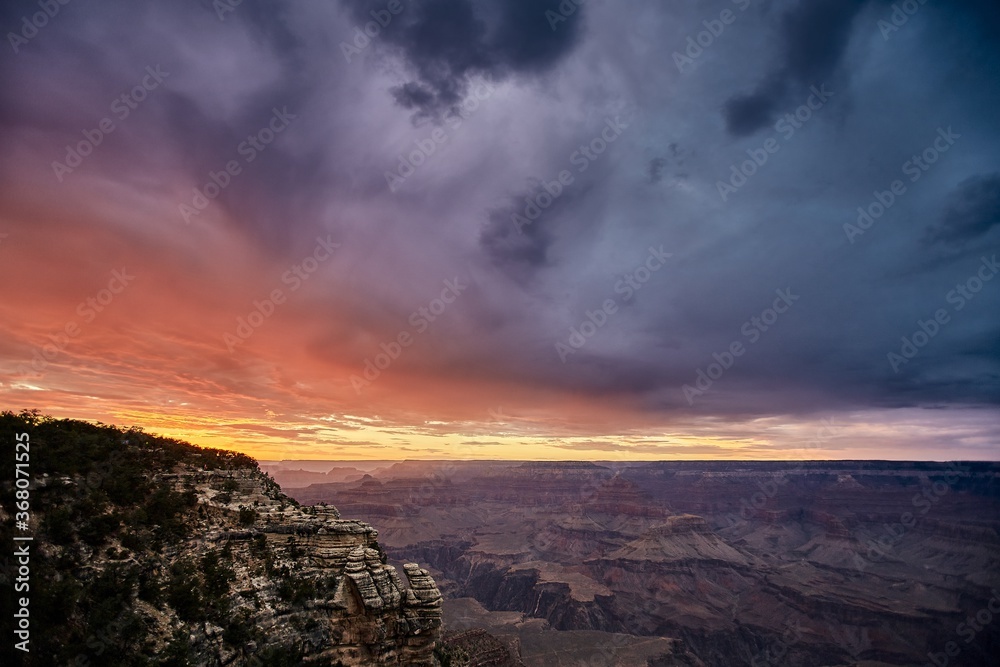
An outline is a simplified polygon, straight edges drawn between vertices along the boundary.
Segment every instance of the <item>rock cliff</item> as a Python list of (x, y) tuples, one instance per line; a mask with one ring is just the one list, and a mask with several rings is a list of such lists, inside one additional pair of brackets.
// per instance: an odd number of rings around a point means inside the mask
[[(9, 412), (0, 414), (0, 438), (13, 443), (15, 433), (30, 433), (33, 478), (31, 531), (34, 535), (31, 590), (32, 651), (9, 665), (200, 665), (280, 667), (286, 665), (433, 667), (442, 631), (442, 596), (429, 573), (416, 564), (403, 565), (407, 587), (379, 544), (377, 530), (360, 521), (342, 519), (333, 506), (303, 507), (287, 496), (249, 457), (219, 450), (208, 450), (141, 432)], [(13, 480), (0, 481), (0, 538), (10, 543)], [(15, 571), (8, 555), (0, 571), (1, 583), (8, 584)]]
[[(298, 646), (304, 664), (435, 666), (434, 652), (441, 631), (441, 595), (429, 573), (415, 564), (406, 564), (403, 571), (410, 587), (404, 586), (394, 566), (387, 564), (374, 527), (360, 521), (341, 519), (333, 507), (303, 508), (284, 495), (270, 479), (256, 469), (203, 471), (190, 466), (180, 466), (176, 472), (154, 476), (156, 484), (170, 483), (177, 491), (193, 488), (208, 518), (199, 521), (197, 537), (179, 546), (176, 558), (199, 558), (217, 548), (227, 549), (237, 567), (237, 582), (243, 586), (238, 597), (247, 598), (246, 589), (256, 594), (258, 605), (234, 604), (235, 613), (246, 612), (249, 623), (263, 629), (280, 643)], [(226, 656), (224, 639), (206, 637), (199, 642), (199, 653)], [(264, 576), (254, 576), (254, 567), (263, 558)], [(237, 526), (242, 506), (245, 525)], [(293, 600), (287, 599), (289, 586)]]

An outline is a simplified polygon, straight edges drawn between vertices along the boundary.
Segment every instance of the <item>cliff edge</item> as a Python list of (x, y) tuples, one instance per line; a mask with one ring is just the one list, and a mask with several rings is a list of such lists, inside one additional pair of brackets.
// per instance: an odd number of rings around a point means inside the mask
[[(0, 415), (0, 437), (11, 443), (15, 433), (28, 432), (31, 443), (33, 484), (31, 525), (34, 532), (32, 611), (37, 630), (32, 639), (32, 653), (20, 657), (23, 665), (227, 665), (434, 666), (442, 626), (441, 595), (429, 573), (414, 563), (403, 566), (407, 587), (386, 557), (374, 528), (360, 521), (342, 519), (333, 506), (301, 507), (246, 455), (202, 448), (129, 429), (6, 412)], [(0, 522), (9, 533), (14, 481), (3, 480)], [(12, 561), (6, 559), (0, 577), (5, 584), (13, 577)]]

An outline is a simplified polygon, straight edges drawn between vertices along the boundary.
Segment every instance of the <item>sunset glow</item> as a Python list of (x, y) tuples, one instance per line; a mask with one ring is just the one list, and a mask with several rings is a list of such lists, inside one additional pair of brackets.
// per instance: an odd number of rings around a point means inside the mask
[[(305, 3), (283, 7), (277, 19), (246, 3), (220, 19), (209, 6), (133, 3), (111, 10), (71, 2), (35, 37), (3, 56), (0, 181), (0, 400), (6, 408), (119, 424), (269, 459), (992, 459), (1000, 457), (999, 281), (985, 279), (998, 246), (996, 86), (955, 74), (939, 53), (979, 42), (959, 39), (974, 17), (937, 2), (887, 41), (876, 26), (885, 6), (872, 2), (845, 19), (845, 37), (822, 58), (786, 35), (768, 13), (748, 8), (689, 73), (674, 62), (709, 11), (699, 6), (635, 9), (647, 18), (626, 21), (614, 3), (592, 3), (566, 23), (523, 26), (510, 47), (497, 36), (518, 26), (491, 26), (482, 39), (420, 31), (423, 14), (400, 13), (397, 28), (344, 55), (365, 3)], [(855, 239), (845, 226), (897, 179), (907, 184), (885, 215)], [(912, 359), (892, 360), (940, 308), (950, 317)], [(740, 116), (740, 95), (764, 95), (768, 80), (781, 80), (759, 122)], [(912, 183), (899, 165), (937, 144), (938, 158)], [(754, 155), (767, 158), (742, 185), (719, 189)], [(966, 63), (975, 71), (997, 71), (996, 43)], [(775, 123), (802, 107), (811, 115), (789, 134)], [(979, 275), (981, 286), (957, 308), (950, 294)], [(932, 32), (919, 21), (937, 14), (952, 16)], [(5, 9), (5, 27), (18, 25), (20, 10)], [(961, 138), (937, 140), (951, 127)]]

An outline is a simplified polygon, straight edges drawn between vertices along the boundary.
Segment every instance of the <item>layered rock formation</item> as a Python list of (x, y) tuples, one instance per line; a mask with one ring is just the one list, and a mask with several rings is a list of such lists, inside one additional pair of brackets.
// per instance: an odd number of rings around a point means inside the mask
[[(442, 598), (429, 571), (409, 562), (402, 567), (408, 587), (388, 561), (375, 529), (362, 521), (342, 519), (334, 506), (303, 507), (289, 497), (245, 455), (209, 450), (131, 430), (0, 412), (0, 436), (13, 443), (15, 431), (30, 433), (34, 479), (32, 493), (31, 651), (17, 664), (124, 667), (220, 665), (230, 667), (354, 666), (434, 667), (442, 629)], [(13, 481), (0, 480), (0, 540), (11, 543)], [(9, 584), (16, 569), (8, 557), (0, 556), (0, 583)]]
[[(236, 580), (246, 586), (238, 595), (245, 600), (248, 591), (256, 596), (257, 605), (236, 603), (232, 613), (246, 612), (249, 623), (263, 629), (280, 644), (298, 646), (303, 664), (326, 664), (431, 667), (435, 665), (434, 650), (441, 633), (441, 595), (429, 573), (414, 563), (403, 568), (410, 587), (405, 587), (377, 541), (378, 531), (362, 521), (341, 519), (333, 507), (303, 508), (280, 492), (277, 486), (257, 470), (229, 471), (205, 471), (183, 466), (177, 471), (153, 477), (157, 483), (170, 483), (176, 490), (193, 489), (209, 518), (201, 520), (197, 537), (178, 547), (175, 559), (197, 558), (214, 548), (227, 548), (248, 576)], [(200, 652), (227, 657), (221, 636), (201, 640)], [(289, 580), (295, 588), (306, 593), (283, 601), (281, 586)], [(254, 564), (262, 559), (273, 576), (254, 576)], [(233, 519), (239, 520), (241, 507), (246, 525), (234, 530)]]
[(405, 471), (415, 477), (373, 478), (368, 485), (322, 485), (296, 491), (300, 498), (362, 507), (374, 491), (379, 506), (404, 507), (405, 516), (379, 518), (384, 544), (391, 557), (419, 560), (431, 567), (445, 594), (445, 616), (451, 604), (467, 611), (450, 617), (464, 628), (485, 627), (503, 639), (518, 638), (530, 667), (571, 664), (616, 665), (782, 665), (786, 667), (926, 664), (954, 641), (962, 654), (948, 663), (986, 667), (1000, 650), (1000, 624), (975, 622), (1000, 585), (1000, 465), (866, 462), (763, 463), (729, 462), (578, 464), (498, 462), (494, 464), (409, 463)]

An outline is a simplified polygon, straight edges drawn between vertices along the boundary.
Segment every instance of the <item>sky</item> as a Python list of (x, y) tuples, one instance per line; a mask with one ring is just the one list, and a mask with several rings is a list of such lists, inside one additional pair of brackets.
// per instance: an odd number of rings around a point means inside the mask
[(0, 406), (125, 425), (270, 459), (1000, 459), (1000, 131), (1000, 9), (992, 1), (766, 0), (563, 0), (205, 0), (153, 1), (43, 0), (4, 3), (0, 23)]

